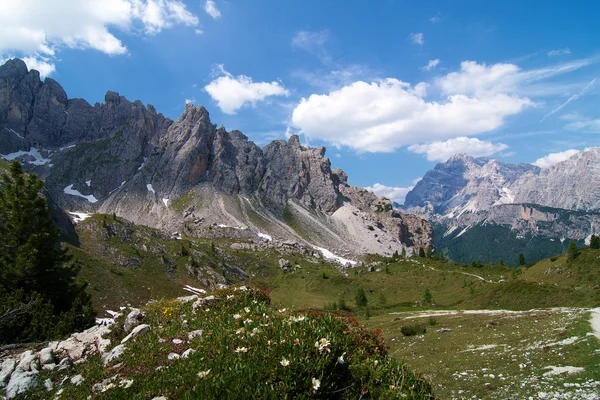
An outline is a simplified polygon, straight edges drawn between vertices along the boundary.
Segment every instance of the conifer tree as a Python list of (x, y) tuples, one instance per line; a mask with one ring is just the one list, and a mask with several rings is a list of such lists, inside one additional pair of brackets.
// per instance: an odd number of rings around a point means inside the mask
[(71, 261), (71, 257), (60, 247), (59, 230), (54, 226), (45, 198), (40, 194), (44, 183), (33, 174), (25, 174), (19, 162), (14, 160), (10, 167), (10, 174), (3, 173), (0, 189), (0, 342), (24, 340), (38, 340), (63, 335), (77, 329), (82, 329), (93, 324), (95, 316), (91, 307), (90, 297), (84, 292), (85, 284), (74, 281), (80, 269)]
[(571, 240), (568, 247), (567, 252), (567, 257), (569, 261), (573, 261), (579, 254), (579, 250), (575, 241)]
[(591, 236), (590, 243), (590, 248), (595, 249), (600, 249), (600, 237), (594, 234)]

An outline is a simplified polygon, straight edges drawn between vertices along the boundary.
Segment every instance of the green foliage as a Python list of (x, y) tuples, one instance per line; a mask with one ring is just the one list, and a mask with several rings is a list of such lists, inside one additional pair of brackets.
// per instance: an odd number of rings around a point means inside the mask
[(590, 243), (590, 248), (595, 249), (600, 249), (600, 237), (594, 234), (591, 236)]
[(357, 307), (363, 307), (367, 306), (368, 300), (365, 292), (362, 288), (358, 288), (355, 296), (355, 300)]
[(503, 258), (500, 258), (498, 262), (499, 267), (500, 266), (504, 266), (504, 262)]
[(567, 252), (567, 257), (569, 261), (573, 261), (578, 256), (580, 252), (575, 241), (571, 240), (568, 247)]
[(210, 246), (210, 250), (213, 254), (214, 252), (215, 254), (216, 250), (214, 242), (211, 242)]
[(29, 175), (25, 174), (19, 162), (15, 161), (10, 165), (10, 174), (2, 174), (3, 184), (0, 188), (0, 235), (2, 239), (2, 246), (0, 250), (0, 343), (21, 341), (43, 340), (61, 336), (76, 330), (86, 328), (94, 323), (95, 315), (91, 307), (90, 297), (84, 292), (86, 285), (74, 280), (79, 271), (78, 265), (70, 262), (71, 258), (60, 246), (59, 230), (54, 226), (45, 198), (40, 194), (44, 183), (33, 174)]
[(428, 287), (426, 287), (426, 288), (423, 295), (423, 302), (427, 304), (429, 304), (433, 303), (433, 297)]
[[(389, 356), (379, 331), (370, 331), (360, 326), (355, 319), (317, 312), (298, 313), (271, 308), (268, 296), (262, 291), (234, 287), (211, 293), (217, 299), (201, 309), (193, 310), (192, 303), (183, 304), (176, 301), (163, 301), (152, 303), (142, 310), (147, 314), (143, 321), (151, 326), (151, 331), (128, 343), (125, 355), (104, 368), (98, 357), (92, 357), (77, 367), (87, 382), (77, 386), (66, 379), (64, 384), (46, 392), (42, 387), (34, 398), (55, 398), (58, 390), (62, 390), (61, 399), (84, 399), (91, 395), (96, 399), (112, 399), (149, 398), (164, 396), (170, 399), (289, 399), (293, 398), (352, 399), (366, 398), (383, 399), (432, 399), (431, 387), (426, 380)], [(117, 364), (119, 376), (113, 386), (104, 392), (91, 389), (98, 383), (117, 374), (112, 364)], [(167, 360), (167, 354), (174, 352), (180, 354), (189, 348), (195, 351), (186, 358)], [(126, 332), (113, 332), (112, 345), (118, 344)], [(187, 333), (202, 328), (202, 335), (188, 341)], [(119, 384), (120, 379), (131, 380), (129, 388)], [(179, 346), (172, 343), (176, 338), (184, 341)]]
[(378, 301), (379, 305), (383, 307), (384, 306), (387, 304), (387, 299), (384, 293), (382, 292), (380, 292), (378, 297)]
[(403, 247), (400, 255), (401, 258), (404, 259), (406, 258), (406, 248)]
[(424, 258), (426, 255), (425, 251), (421, 246), (419, 249), (419, 257)]
[(521, 253), (519, 255), (519, 265), (522, 266), (526, 264), (526, 260), (524, 255), (525, 254)]
[(401, 333), (405, 336), (410, 336), (421, 335), (426, 333), (426, 326), (422, 324), (414, 324), (410, 325), (406, 325), (401, 327)]
[(434, 318), (429, 318), (428, 320), (428, 324), (431, 326), (433, 326), (437, 325), (437, 320)]

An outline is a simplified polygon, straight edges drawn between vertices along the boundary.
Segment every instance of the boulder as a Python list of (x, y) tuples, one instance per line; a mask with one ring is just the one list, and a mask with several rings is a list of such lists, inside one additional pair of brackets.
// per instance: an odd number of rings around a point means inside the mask
[(110, 362), (115, 359), (119, 358), (125, 351), (126, 350), (126, 346), (124, 344), (120, 344), (112, 349), (110, 352), (103, 354), (101, 358), (103, 362), (104, 367), (105, 366)]
[(13, 358), (6, 358), (0, 366), (0, 389), (4, 388), (8, 382), (12, 374), (16, 368), (17, 364), (16, 360)]
[(125, 337), (121, 342), (121, 344), (123, 344), (136, 337), (142, 334), (147, 332), (151, 329), (150, 325), (146, 324), (142, 324), (137, 326), (132, 330), (130, 334)]
[(11, 376), (6, 389), (6, 395), (7, 399), (11, 399), (33, 387), (37, 385), (37, 381), (40, 373), (36, 370), (30, 371), (24, 371), (17, 368)]
[(49, 347), (42, 349), (38, 354), (38, 358), (42, 367), (42, 369), (47, 370), (55, 368), (56, 364), (54, 356), (51, 348)]
[(291, 268), (292, 266), (291, 262), (282, 258), (280, 259), (279, 260), (279, 267), (282, 269), (287, 270)]
[(131, 312), (127, 315), (123, 328), (126, 333), (127, 333), (131, 332), (133, 328), (134, 328), (140, 324), (142, 319), (144, 318), (145, 314), (141, 312), (142, 311), (136, 308), (133, 308)]

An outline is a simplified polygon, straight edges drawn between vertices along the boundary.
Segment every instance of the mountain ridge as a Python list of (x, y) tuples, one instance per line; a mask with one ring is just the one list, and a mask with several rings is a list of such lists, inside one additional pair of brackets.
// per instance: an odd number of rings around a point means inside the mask
[[(288, 141), (278, 140), (260, 148), (239, 131), (228, 132), (212, 123), (208, 111), (202, 106), (187, 105), (182, 115), (175, 121), (166, 118), (150, 105), (146, 107), (139, 101), (131, 102), (116, 92), (107, 91), (104, 104), (89, 105), (85, 100), (68, 98), (61, 86), (48, 77), (41, 84), (37, 71), (28, 71), (22, 60), (9, 60), (0, 70), (0, 151), (8, 159), (18, 158), (43, 179), (50, 194), (64, 210), (112, 213), (142, 224), (191, 235), (201, 235), (219, 226), (245, 228), (256, 234), (262, 233), (338, 250), (345, 254), (373, 253), (390, 254), (405, 248), (432, 246), (432, 228), (426, 221), (394, 211), (389, 200), (378, 198), (360, 188), (349, 186), (344, 171), (332, 169), (324, 147), (308, 148), (301, 146), (297, 136), (291, 136)], [(357, 217), (343, 223), (335, 216), (336, 212)]]

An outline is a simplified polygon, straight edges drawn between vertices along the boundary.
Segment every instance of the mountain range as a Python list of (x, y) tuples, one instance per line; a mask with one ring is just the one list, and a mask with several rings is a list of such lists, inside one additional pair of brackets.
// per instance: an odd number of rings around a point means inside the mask
[(435, 226), (435, 245), (439, 249), (447, 248), (449, 256), (459, 261), (468, 262), (478, 259), (488, 262), (497, 262), (502, 256), (516, 264), (518, 253), (524, 253), (528, 261), (534, 261), (563, 251), (572, 239), (582, 244), (590, 239), (590, 235), (600, 233), (600, 148), (596, 147), (579, 152), (566, 160), (544, 169), (528, 164), (506, 164), (493, 159), (471, 157), (465, 154), (457, 154), (428, 172), (407, 195), (402, 210), (428, 218)]
[(153, 106), (137, 101), (132, 102), (115, 92), (107, 91), (104, 103), (91, 105), (83, 99), (70, 99), (58, 82), (50, 78), (41, 79), (37, 70), (28, 70), (23, 60), (13, 58), (0, 67), (0, 154), (7, 160), (17, 159), (43, 179), (49, 196), (66, 212), (115, 214), (136, 223), (161, 229), (174, 235), (235, 237), (253, 239), (291, 241), (329, 249), (344, 256), (371, 253), (389, 254), (433, 245), (431, 225), (425, 219), (393, 209), (391, 201), (360, 188), (347, 185), (347, 175), (340, 169), (332, 169), (324, 147), (304, 148), (296, 135), (287, 141), (276, 140), (261, 149), (238, 130), (228, 131), (212, 123), (205, 107), (187, 104), (183, 113), (175, 122), (157, 112)]

